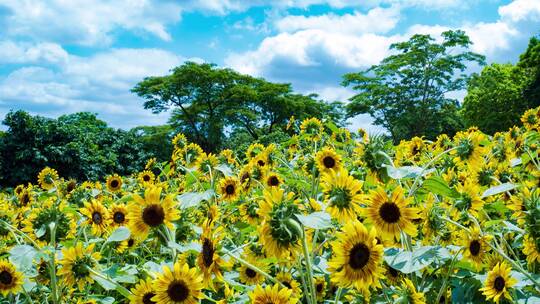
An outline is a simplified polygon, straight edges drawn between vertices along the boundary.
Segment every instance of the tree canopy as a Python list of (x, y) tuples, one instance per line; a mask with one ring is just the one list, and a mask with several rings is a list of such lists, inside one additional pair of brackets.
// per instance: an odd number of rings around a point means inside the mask
[(483, 64), (485, 59), (482, 55), (467, 51), (472, 42), (462, 30), (442, 32), (442, 42), (438, 43), (429, 35), (414, 35), (407, 41), (393, 44), (389, 47), (394, 54), (382, 60), (379, 65), (375, 65), (364, 71), (344, 75), (343, 85), (351, 87), (358, 92), (347, 106), (347, 112), (350, 117), (363, 113), (369, 113), (374, 119), (374, 123), (386, 128), (395, 142), (417, 136), (424, 136), (431, 139), (442, 133), (453, 134), (463, 126), (458, 114), (459, 104), (457, 100), (447, 97), (447, 93), (465, 88), (469, 77), (466, 73), (467, 63), (472, 62)]
[(241, 74), (228, 68), (218, 68), (215, 64), (188, 62), (173, 69), (170, 75), (146, 78), (135, 86), (132, 91), (145, 99), (144, 107), (157, 113), (172, 109), (172, 114), (169, 122), (176, 130), (185, 134), (190, 140), (199, 144), (205, 151), (213, 152), (223, 147), (229, 134), (237, 134), (239, 130), (246, 132), (255, 140), (260, 136), (285, 127), (288, 118), (293, 115), (298, 118), (313, 117), (329, 117), (339, 123), (343, 123), (343, 116), (340, 103), (336, 102), (330, 104), (317, 99), (317, 95), (305, 95), (294, 93), (290, 84), (279, 84)]
[(143, 168), (148, 155), (143, 149), (142, 145), (134, 134), (108, 127), (106, 123), (98, 119), (95, 114), (84, 112), (61, 116), (57, 119), (51, 119), (38, 116), (32, 116), (23, 111), (9, 112), (2, 123), (9, 128), (0, 138), (0, 158), (2, 162), (0, 169), (0, 184), (4, 186), (12, 186), (35, 181), (38, 173), (46, 166), (54, 167), (63, 177), (81, 180), (95, 180), (112, 173), (129, 174)]

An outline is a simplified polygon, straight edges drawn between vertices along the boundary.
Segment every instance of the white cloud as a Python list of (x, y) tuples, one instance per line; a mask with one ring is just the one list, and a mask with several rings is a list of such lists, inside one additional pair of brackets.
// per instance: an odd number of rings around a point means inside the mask
[(9, 40), (0, 41), (0, 63), (31, 63), (40, 62), (57, 64), (65, 62), (67, 60), (68, 54), (60, 45), (53, 43), (26, 43), (16, 42)]
[(90, 1), (86, 0), (78, 1), (51, 0), (47, 1), (31, 0), (3, 0), (0, 5), (6, 7), (10, 13), (4, 17), (6, 26), (0, 35), (23, 37), (34, 39), (38, 41), (52, 41), (60, 43), (73, 43), (85, 45), (107, 45), (113, 41), (111, 33), (118, 28), (149, 33), (167, 41), (172, 38), (165, 28), (166, 24), (179, 22), (182, 9), (180, 5), (169, 2), (146, 0), (126, 0), (110, 1), (102, 0)]
[(397, 7), (383, 8), (378, 7), (370, 10), (366, 15), (356, 11), (352, 14), (337, 15), (332, 13), (323, 15), (306, 17), (302, 15), (288, 16), (278, 20), (275, 25), (278, 30), (282, 32), (295, 32), (299, 30), (313, 29), (328, 30), (333, 32), (348, 33), (384, 33), (394, 28), (399, 20), (399, 10)]
[(169, 52), (157, 49), (114, 49), (109, 51), (96, 54), (89, 57), (69, 56), (64, 64), (48, 68), (35, 66), (23, 67), (12, 72), (0, 81), (0, 111), (5, 113), (8, 108), (24, 109), (44, 115), (57, 116), (62, 114), (83, 111), (89, 111), (99, 113), (101, 118), (109, 122), (114, 126), (127, 128), (143, 124), (152, 124), (165, 123), (168, 114), (156, 115), (142, 108), (142, 100), (129, 91), (133, 86), (147, 76), (157, 76), (167, 74), (170, 69), (182, 63), (184, 59)]
[(502, 19), (507, 20), (514, 22), (525, 20), (531, 20), (540, 21), (540, 0), (516, 0), (506, 5), (499, 7), (498, 12)]

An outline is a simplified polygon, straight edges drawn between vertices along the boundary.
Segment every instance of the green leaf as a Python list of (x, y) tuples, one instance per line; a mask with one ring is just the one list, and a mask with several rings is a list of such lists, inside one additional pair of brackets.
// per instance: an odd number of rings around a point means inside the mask
[(91, 277), (101, 286), (106, 290), (108, 291), (113, 290), (116, 288), (115, 284), (114, 284), (111, 282), (93, 274), (91, 274)]
[(107, 240), (107, 242), (118, 242), (123, 241), (129, 238), (131, 234), (129, 229), (126, 227), (122, 227), (124, 226), (117, 228), (109, 237)]
[(435, 169), (434, 168), (428, 169), (423, 171), (423, 168), (416, 166), (408, 166), (398, 167), (386, 166), (388, 175), (389, 176), (394, 179), (413, 178), (415, 178), (419, 176), (424, 176), (431, 173), (435, 171)]
[(185, 209), (198, 206), (203, 200), (208, 200), (214, 195), (214, 191), (210, 189), (203, 192), (190, 192), (184, 193), (181, 195), (177, 196), (177, 199), (182, 203), (179, 205), (180, 209)]
[(9, 259), (12, 264), (16, 266), (17, 269), (24, 272), (30, 270), (33, 266), (33, 261), (38, 252), (32, 246), (26, 245), (17, 245), (12, 248), (9, 252), (10, 254)]
[(228, 165), (224, 164), (221, 164), (213, 168), (223, 173), (224, 176), (232, 176), (233, 174), (232, 170), (231, 169)]
[(396, 269), (406, 274), (420, 270), (428, 266), (437, 261), (445, 261), (451, 258), (447, 249), (439, 246), (421, 246), (423, 247), (414, 248), (414, 251), (406, 251), (402, 249), (394, 248), (386, 249), (384, 258), (387, 264)]
[(308, 215), (307, 216), (298, 214), (296, 216), (298, 219), (304, 226), (315, 229), (325, 229), (330, 228), (332, 227), (330, 215), (326, 212), (315, 212)]
[(511, 183), (504, 183), (490, 188), (485, 191), (482, 195), (482, 198), (488, 197), (489, 196), (494, 195), (505, 192), (511, 190), (512, 190), (516, 188), (520, 186), (519, 185)]
[(423, 188), (432, 192), (433, 193), (444, 196), (452, 198), (457, 198), (461, 195), (454, 189), (450, 188), (444, 179), (438, 176), (432, 176), (424, 181), (423, 184)]

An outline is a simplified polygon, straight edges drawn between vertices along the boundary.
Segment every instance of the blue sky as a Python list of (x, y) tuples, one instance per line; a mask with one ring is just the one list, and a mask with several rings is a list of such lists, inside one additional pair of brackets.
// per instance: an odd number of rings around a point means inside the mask
[[(317, 93), (324, 99), (346, 101), (354, 92), (339, 85), (343, 73), (363, 70), (389, 55), (388, 46), (392, 43), (405, 40), (415, 33), (427, 33), (437, 37), (443, 30), (464, 29), (474, 42), (472, 50), (485, 55), (489, 62), (515, 62), (532, 35), (540, 34), (540, 0), (302, 0), (187, 0), (177, 1), (155, 0), (80, 0), (74, 1), (52, 0), (0, 0), (0, 117), (12, 109), (20, 109), (50, 117), (81, 111), (91, 111), (114, 127), (127, 128), (139, 125), (154, 125), (166, 122), (169, 113), (155, 115), (142, 108), (143, 100), (130, 93), (130, 89), (146, 76), (166, 74), (172, 68), (187, 60), (205, 61), (278, 82), (292, 83), (295, 90), (304, 93)], [(351, 128), (364, 127), (373, 130), (369, 117), (360, 116), (351, 120)], [(462, 99), (464, 92), (455, 92), (454, 96)]]

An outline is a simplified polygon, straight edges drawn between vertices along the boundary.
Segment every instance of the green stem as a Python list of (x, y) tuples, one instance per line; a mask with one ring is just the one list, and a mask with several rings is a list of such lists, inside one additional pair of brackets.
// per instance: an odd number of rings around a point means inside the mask
[(306, 266), (308, 273), (308, 277), (306, 278), (308, 282), (306, 282), (310, 291), (311, 295), (311, 303), (316, 304), (317, 302), (316, 300), (315, 287), (313, 279), (313, 271), (308, 247), (307, 240), (305, 233), (303, 231), (302, 236), (302, 245), (305, 261), (306, 259)]
[(460, 248), (460, 250), (456, 252), (456, 253), (453, 257), (449, 268), (446, 274), (441, 287), (437, 295), (436, 301), (439, 301), (443, 293), (446, 288), (448, 281), (448, 279), (450, 275), (453, 270), (457, 256), (460, 254), (461, 250)]
[(56, 226), (55, 222), (51, 222), (49, 225), (51, 240), (52, 251), (50, 259), (50, 265), (49, 269), (51, 282), (51, 290), (53, 303), (55, 304), (59, 303), (59, 298), (57, 286), (56, 267), (55, 259), (56, 255)]
[(341, 296), (343, 289), (340, 287), (339, 287), (336, 293), (336, 298), (335, 296), (334, 304), (338, 304), (341, 297)]

